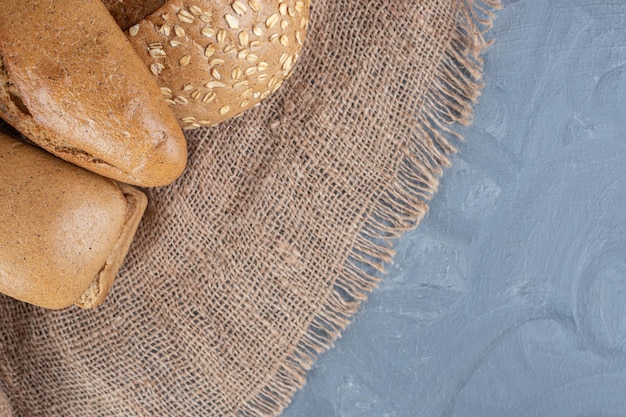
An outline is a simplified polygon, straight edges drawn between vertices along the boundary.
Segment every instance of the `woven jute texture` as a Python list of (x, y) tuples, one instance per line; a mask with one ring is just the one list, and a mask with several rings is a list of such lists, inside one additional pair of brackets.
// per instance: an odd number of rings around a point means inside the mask
[(294, 74), (274, 96), (241, 117), (218, 126), (189, 133), (189, 166), (182, 178), (170, 187), (147, 190), (150, 204), (130, 252), (106, 303), (96, 310), (47, 311), (0, 296), (0, 414), (4, 416), (277, 416), (300, 386), (318, 354), (330, 347), (378, 281), (384, 264), (393, 260), (392, 241), (419, 223), (453, 149), (455, 124), (468, 122), (481, 86), (481, 52), (488, 46), (484, 36), (497, 0), (315, 0), (312, 4), (310, 30)]

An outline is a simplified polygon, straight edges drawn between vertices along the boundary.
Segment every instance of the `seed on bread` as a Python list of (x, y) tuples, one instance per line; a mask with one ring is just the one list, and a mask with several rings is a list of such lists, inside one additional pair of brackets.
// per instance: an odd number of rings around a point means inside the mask
[(238, 29), (239, 27), (239, 22), (237, 18), (230, 14), (226, 14), (224, 17), (229, 28), (232, 29)]
[(193, 23), (195, 19), (193, 15), (188, 11), (184, 9), (182, 9), (178, 12), (177, 16), (180, 21), (184, 23)]
[(174, 31), (177, 37), (184, 37), (186, 34), (185, 30), (180, 26), (179, 25), (175, 25), (174, 27)]
[(249, 4), (250, 8), (256, 12), (260, 12), (261, 10), (261, 6), (258, 0), (249, 0)]
[(247, 6), (246, 8), (245, 4), (238, 0), (235, 0), (232, 5), (233, 10), (238, 14), (240, 15), (244, 15), (247, 11)]
[(129, 28), (129, 32), (128, 30), (130, 36), (136, 36), (139, 30), (139, 26), (140, 25), (136, 24)]
[(189, 65), (191, 61), (191, 55), (187, 54), (188, 55), (183, 55), (179, 60), (179, 64), (182, 66)]
[(196, 5), (191, 5), (189, 6), (189, 10), (193, 15), (197, 16), (200, 16), (202, 13), (202, 9)]
[(210, 27), (205, 27), (201, 29), (201, 34), (206, 37), (211, 37), (216, 35), (216, 31), (212, 28)]
[(280, 19), (280, 15), (278, 14), (274, 14), (272, 15), (266, 19), (265, 24), (267, 29), (271, 29)]

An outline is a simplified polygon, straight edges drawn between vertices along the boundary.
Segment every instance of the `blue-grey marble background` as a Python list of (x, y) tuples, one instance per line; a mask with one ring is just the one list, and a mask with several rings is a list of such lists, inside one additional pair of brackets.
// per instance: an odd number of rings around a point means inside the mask
[(303, 417), (475, 417), (607, 417), (626, 416), (626, 0), (508, 0), (499, 13), (491, 34), (498, 40), (485, 56), (485, 89), (476, 110), (474, 124), (463, 132), (466, 138), (449, 169), (423, 223), (398, 242), (396, 259), (379, 287), (332, 350), (322, 355), (309, 376), (309, 383), (295, 397), (284, 417)]

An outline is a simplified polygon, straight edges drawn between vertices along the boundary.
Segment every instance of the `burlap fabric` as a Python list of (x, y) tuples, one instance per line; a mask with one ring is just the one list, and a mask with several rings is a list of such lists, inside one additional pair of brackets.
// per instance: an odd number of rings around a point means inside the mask
[(450, 123), (467, 121), (480, 88), (481, 64), (479, 56), (486, 44), (483, 35), (497, 1), (459, 0), (314, 0), (310, 30), (298, 68), (278, 94), (238, 119), (189, 134), (190, 156), (187, 173), (171, 187), (148, 190), (150, 204), (134, 244), (110, 296), (102, 307), (92, 312), (78, 309), (47, 311), (0, 296), (0, 416), (275, 416), (286, 406), (318, 354), (330, 346), (378, 280), (378, 270), (393, 258), (392, 241), (421, 220), (452, 148)]

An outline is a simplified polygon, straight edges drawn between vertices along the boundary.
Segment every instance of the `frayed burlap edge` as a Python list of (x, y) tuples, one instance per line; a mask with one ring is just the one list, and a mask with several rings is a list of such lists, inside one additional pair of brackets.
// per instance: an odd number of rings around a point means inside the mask
[(378, 201), (375, 207), (368, 215), (360, 232), (353, 243), (351, 252), (326, 302), (316, 314), (296, 348), (282, 363), (264, 387), (240, 411), (240, 416), (277, 416), (289, 404), (293, 396), (306, 382), (306, 375), (320, 354), (332, 347), (370, 292), (377, 287), (380, 277), (375, 272), (384, 272), (384, 265), (391, 262), (394, 255), (393, 242), (406, 232), (416, 227), (428, 210), (428, 203), (437, 190), (443, 167), (449, 165), (449, 156), (456, 151), (448, 138), (462, 138), (454, 128), (459, 125), (468, 125), (471, 121), (473, 106), (480, 95), (483, 66), (482, 53), (493, 43), (485, 40), (485, 35), (492, 26), (494, 11), (501, 8), (500, 0), (459, 0), (456, 29), (451, 35), (442, 53), (430, 86), (426, 86), (417, 130), (420, 134), (405, 148), (405, 158), (398, 162), (395, 180)]

